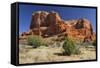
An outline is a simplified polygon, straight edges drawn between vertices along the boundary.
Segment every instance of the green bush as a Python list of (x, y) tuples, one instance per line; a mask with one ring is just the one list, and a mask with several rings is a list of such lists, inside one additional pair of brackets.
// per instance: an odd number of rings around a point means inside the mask
[(42, 45), (43, 44), (42, 39), (42, 37), (38, 36), (29, 36), (27, 39), (29, 45), (31, 45), (35, 48), (36, 48)]
[(94, 46), (96, 46), (96, 40), (94, 40), (93, 43)]
[(65, 38), (64, 45), (63, 43), (64, 54), (68, 55), (75, 54), (79, 54), (80, 52), (79, 48), (76, 47), (74, 42), (70, 39), (69, 38)]

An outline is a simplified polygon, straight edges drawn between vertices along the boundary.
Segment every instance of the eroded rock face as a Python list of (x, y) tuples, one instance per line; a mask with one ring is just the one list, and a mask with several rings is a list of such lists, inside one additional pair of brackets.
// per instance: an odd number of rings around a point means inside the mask
[[(93, 34), (93, 31), (91, 23), (86, 19), (80, 19), (75, 22), (72, 22), (71, 25), (69, 21), (67, 28), (66, 26), (66, 34), (70, 37), (75, 38), (77, 41), (77, 39), (81, 40), (85, 40), (84, 41), (88, 39), (88, 41), (92, 40), (92, 38), (91, 38)], [(68, 28), (70, 29), (67, 29)]]
[(48, 14), (48, 12), (43, 11), (39, 11), (37, 12), (32, 14), (32, 18), (30, 26), (30, 29), (36, 28), (41, 25), (41, 26), (45, 25), (43, 26), (47, 26), (47, 22), (46, 24), (45, 20)]
[(24, 35), (33, 35), (31, 34), (36, 35), (40, 35), (44, 37), (49, 37), (55, 35), (62, 34), (66, 36), (68, 36), (76, 40), (80, 40), (81, 39), (85, 41), (90, 41), (95, 39), (95, 34), (93, 33), (93, 29), (91, 23), (86, 19), (80, 18), (82, 19), (75, 20), (63, 21), (59, 15), (58, 13), (54, 12), (48, 12), (50, 13), (43, 11), (39, 11), (37, 12), (33, 14), (32, 13), (32, 18), (30, 26), (29, 32), (26, 32), (22, 33), (22, 37)]
[(59, 25), (61, 23), (61, 19), (58, 13), (54, 12), (50, 12), (47, 16), (46, 21), (47, 24), (48, 22), (48, 27), (47, 31), (46, 31), (48, 35), (55, 35), (61, 32)]

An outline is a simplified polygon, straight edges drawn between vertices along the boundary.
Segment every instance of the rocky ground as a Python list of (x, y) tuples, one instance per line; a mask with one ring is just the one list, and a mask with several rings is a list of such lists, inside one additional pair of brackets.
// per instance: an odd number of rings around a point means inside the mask
[(80, 48), (81, 52), (81, 54), (77, 55), (70, 55), (72, 56), (63, 55), (63, 51), (62, 47), (51, 47), (41, 46), (38, 48), (33, 48), (33, 47), (28, 45), (24, 45), (20, 44), (19, 47), (19, 62), (20, 64), (29, 63), (33, 63), (48, 62), (57, 62), (66, 61), (70, 61), (85, 60), (91, 60), (96, 59), (96, 53), (94, 52), (96, 52), (94, 47), (82, 47)]

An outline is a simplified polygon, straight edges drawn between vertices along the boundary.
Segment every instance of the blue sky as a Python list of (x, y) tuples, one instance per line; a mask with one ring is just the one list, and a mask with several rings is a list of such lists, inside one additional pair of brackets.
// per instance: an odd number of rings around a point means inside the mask
[(65, 7), (51, 6), (47, 6), (33, 5), (19, 4), (19, 33), (25, 32), (29, 30), (29, 28), (31, 21), (32, 13), (36, 12), (37, 11), (48, 11), (46, 12), (54, 11), (59, 13), (60, 17), (64, 20), (70, 20), (74, 19), (85, 18), (89, 20), (92, 24), (94, 32), (96, 31), (96, 9), (94, 8), (87, 8), (73, 7)]

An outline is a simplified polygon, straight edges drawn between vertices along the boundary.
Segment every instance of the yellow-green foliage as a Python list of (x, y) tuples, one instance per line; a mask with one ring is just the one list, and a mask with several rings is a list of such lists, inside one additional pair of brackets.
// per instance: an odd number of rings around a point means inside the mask
[(94, 46), (96, 46), (96, 40), (94, 40), (93, 43)]
[(80, 52), (78, 48), (76, 47), (74, 42), (69, 38), (65, 38), (64, 44), (63, 45), (64, 53), (67, 55), (75, 54), (79, 54)]
[(36, 48), (42, 45), (43, 44), (42, 39), (42, 37), (38, 36), (34, 35), (36, 36), (30, 36), (27, 38), (28, 44), (34, 46), (32, 47)]

